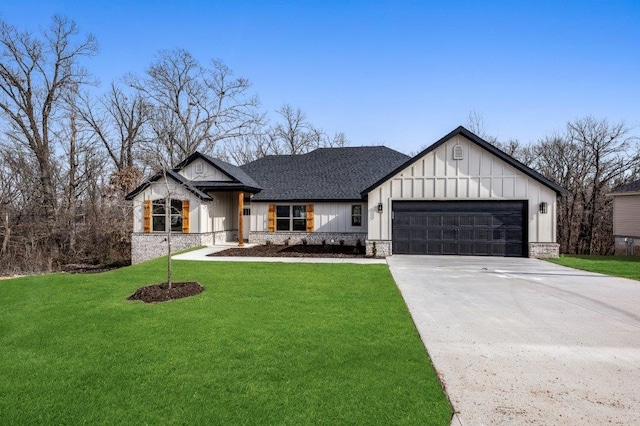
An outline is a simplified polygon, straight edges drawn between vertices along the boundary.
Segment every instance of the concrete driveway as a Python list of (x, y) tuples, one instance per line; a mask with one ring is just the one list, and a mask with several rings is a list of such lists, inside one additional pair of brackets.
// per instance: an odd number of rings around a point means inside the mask
[(640, 424), (640, 282), (584, 272), (533, 259), (435, 256), (407, 256), (395, 255), (388, 258), (388, 263), (436, 369), (440, 375), (455, 411), (453, 425), (536, 424), (570, 425), (599, 424)]

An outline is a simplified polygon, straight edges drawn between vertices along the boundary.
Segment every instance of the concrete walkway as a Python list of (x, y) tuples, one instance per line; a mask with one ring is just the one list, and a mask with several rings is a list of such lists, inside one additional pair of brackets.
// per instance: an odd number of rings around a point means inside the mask
[[(208, 254), (222, 251), (231, 248), (236, 248), (238, 244), (217, 244), (214, 246), (208, 247), (172, 256), (172, 259), (177, 260), (212, 261), (239, 262), (269, 262), (292, 263), (343, 263), (366, 264), (386, 264), (386, 259), (362, 258), (329, 258), (307, 257), (253, 257), (223, 256), (209, 257)], [(251, 247), (255, 245), (245, 244), (245, 248)]]
[(394, 255), (387, 260), (419, 332), (456, 412), (452, 425), (569, 425), (640, 424), (640, 282), (585, 272), (559, 266), (541, 260), (496, 258)]

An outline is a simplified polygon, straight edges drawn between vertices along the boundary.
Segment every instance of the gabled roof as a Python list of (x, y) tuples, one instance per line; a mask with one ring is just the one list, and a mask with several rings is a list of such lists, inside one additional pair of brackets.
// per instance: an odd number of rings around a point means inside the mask
[(640, 193), (640, 180), (637, 180), (620, 186), (614, 190), (612, 191), (611, 195), (628, 195), (636, 193)]
[[(174, 170), (179, 170), (199, 158), (203, 160), (219, 170), (224, 174), (237, 183), (242, 183), (247, 188), (261, 189), (259, 185), (246, 173), (239, 167), (218, 159), (208, 156), (197, 151), (178, 164)], [(194, 181), (194, 184), (199, 185), (201, 181)]]
[(289, 201), (302, 200), (315, 201), (328, 200), (341, 201), (360, 200), (367, 196), (362, 194), (362, 190), (377, 181), (399, 165), (405, 163), (409, 157), (399, 152), (383, 146), (364, 147), (320, 148), (306, 154), (267, 156), (249, 163), (240, 168), (252, 177), (264, 190), (253, 196), (252, 201)]
[[(224, 161), (210, 157), (206, 155), (196, 151), (180, 163), (172, 170), (167, 170), (167, 176), (183, 186), (188, 190), (201, 199), (205, 201), (209, 201), (213, 199), (204, 191), (243, 191), (254, 193), (261, 191), (260, 186), (248, 175), (240, 168)], [(200, 158), (219, 170), (232, 180), (229, 181), (189, 181), (179, 174), (177, 172), (198, 158)], [(146, 189), (154, 182), (162, 178), (163, 172), (158, 172), (130, 193), (125, 196), (125, 199), (130, 200)]]
[[(173, 170), (166, 170), (167, 176), (179, 184), (183, 185), (187, 190), (191, 192), (199, 198), (205, 201), (211, 201), (212, 199), (209, 195), (203, 192), (192, 184), (194, 183), (187, 180)], [(160, 180), (163, 176), (163, 172), (160, 171), (148, 179), (142, 184), (125, 196), (125, 200), (131, 200), (141, 192), (150, 186), (154, 182)]]
[(558, 185), (534, 170), (523, 164), (486, 141), (471, 132), (462, 126), (460, 126), (421, 152), (400, 165), (372, 184), (368, 186), (362, 191), (363, 196), (401, 171), (416, 162), (429, 152), (433, 151), (443, 144), (457, 135), (461, 135), (468, 139), (526, 175), (555, 191), (557, 195), (565, 196), (569, 193), (566, 189)]

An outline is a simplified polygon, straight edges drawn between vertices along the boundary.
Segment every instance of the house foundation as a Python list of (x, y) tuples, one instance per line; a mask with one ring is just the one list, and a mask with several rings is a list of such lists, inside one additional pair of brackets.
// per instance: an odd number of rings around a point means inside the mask
[[(136, 264), (159, 257), (168, 255), (167, 240), (167, 233), (133, 233), (131, 236), (131, 263)], [(207, 233), (194, 233), (188, 234), (172, 233), (171, 236), (172, 253), (201, 246), (211, 246), (226, 242), (237, 241), (238, 232), (236, 230)]]
[(537, 258), (541, 259), (546, 258), (558, 258), (560, 253), (559, 252), (560, 245), (556, 243), (528, 243), (528, 256), (531, 258)]

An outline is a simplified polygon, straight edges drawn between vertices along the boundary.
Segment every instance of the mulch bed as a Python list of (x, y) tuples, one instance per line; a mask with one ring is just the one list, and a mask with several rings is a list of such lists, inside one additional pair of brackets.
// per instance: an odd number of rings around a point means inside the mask
[(167, 283), (155, 284), (139, 288), (136, 292), (127, 298), (127, 300), (140, 300), (146, 303), (164, 302), (176, 299), (188, 297), (196, 295), (204, 291), (204, 287), (196, 282), (178, 282), (176, 283), (172, 283), (172, 287), (170, 289)]
[(366, 258), (364, 245), (359, 247), (346, 245), (288, 245), (290, 246), (270, 244), (272, 245), (262, 245), (245, 248), (232, 248), (222, 251), (210, 254), (207, 256), (216, 257), (232, 256), (245, 257), (321, 257), (344, 258)]

